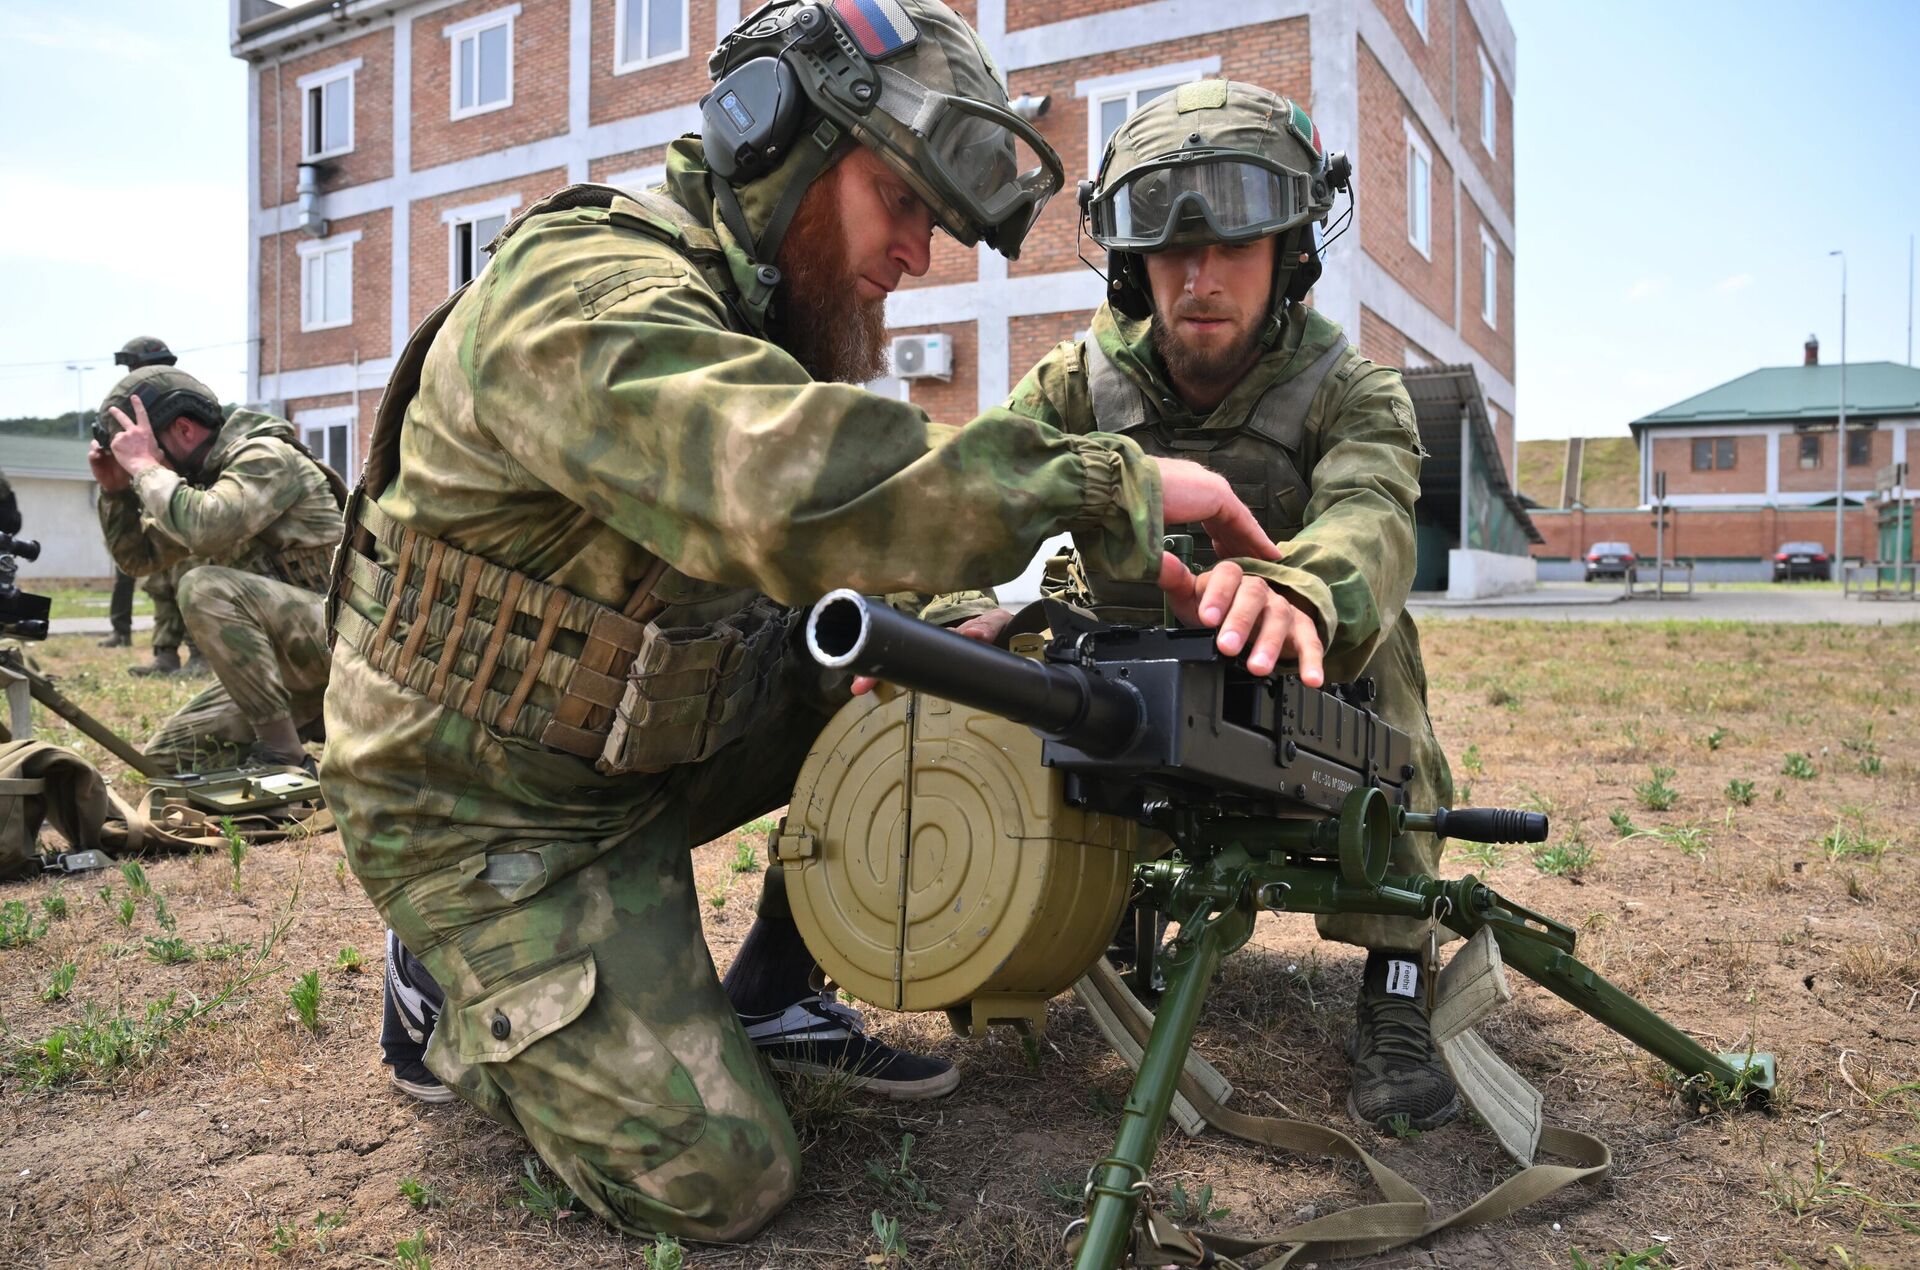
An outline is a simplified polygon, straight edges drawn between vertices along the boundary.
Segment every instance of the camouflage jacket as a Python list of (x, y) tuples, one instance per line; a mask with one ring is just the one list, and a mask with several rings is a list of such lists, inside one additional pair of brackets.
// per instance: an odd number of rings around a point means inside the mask
[[(1413, 504), (1418, 497), (1421, 451), (1412, 406), (1397, 372), (1368, 362), (1350, 351), (1322, 382), (1309, 407), (1303, 452), (1294, 459), (1309, 488), (1304, 513), (1295, 524), (1276, 506), (1265, 527), (1284, 550), (1279, 562), (1237, 562), (1289, 592), (1315, 616), (1328, 646), (1328, 675), (1335, 681), (1357, 677), (1400, 616), (1416, 564)], [(1313, 365), (1340, 337), (1339, 327), (1305, 305), (1295, 305), (1276, 344), (1218, 406), (1200, 417), (1184, 410), (1151, 346), (1150, 322), (1125, 319), (1102, 305), (1090, 331), (1115, 366), (1156, 404), (1161, 420), (1174, 427), (1228, 432), (1242, 428), (1254, 406), (1269, 389)], [(1075, 434), (1097, 428), (1088, 382), (1087, 351), (1079, 340), (1059, 344), (1014, 389), (1009, 406), (1030, 418)]]
[(241, 569), (316, 589), (324, 581), (327, 557), (341, 537), (343, 522), (333, 477), (296, 443), (293, 425), (271, 415), (240, 408), (230, 413), (217, 434), (199, 478), (192, 484), (168, 466), (144, 470), (129, 490), (103, 496), (98, 507), (106, 542), (118, 567), (135, 576), (147, 576), (190, 558)]

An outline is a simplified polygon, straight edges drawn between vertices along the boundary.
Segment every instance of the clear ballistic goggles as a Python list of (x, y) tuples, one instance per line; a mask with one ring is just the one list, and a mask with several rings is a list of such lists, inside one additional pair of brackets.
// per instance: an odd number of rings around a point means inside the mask
[(982, 101), (935, 92), (882, 67), (882, 106), (864, 121), (899, 159), (901, 174), (929, 204), (943, 228), (965, 244), (982, 239), (1012, 258), (1051, 196), (1064, 184), (1064, 172), (1058, 155), (1028, 122), (1006, 109)]
[(1087, 208), (1088, 232), (1103, 248), (1150, 253), (1184, 240), (1231, 242), (1250, 241), (1295, 227), (1326, 211), (1313, 208), (1310, 176), (1243, 154), (1224, 156), (1184, 154), (1132, 172), (1094, 198)]

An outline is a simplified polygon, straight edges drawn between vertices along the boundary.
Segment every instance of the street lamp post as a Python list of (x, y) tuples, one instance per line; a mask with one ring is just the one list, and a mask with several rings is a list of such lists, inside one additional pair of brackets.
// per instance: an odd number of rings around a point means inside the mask
[(66, 369), (75, 373), (76, 377), (76, 425), (79, 436), (86, 437), (87, 431), (84, 416), (85, 406), (84, 377), (87, 367), (75, 364), (67, 364)]
[(1845, 482), (1847, 462), (1847, 393), (1846, 384), (1847, 360), (1847, 264), (1844, 250), (1834, 250), (1828, 255), (1840, 257), (1842, 268), (1842, 318), (1839, 404), (1837, 428), (1835, 530), (1835, 546), (1832, 565), (1832, 576), (1835, 581), (1844, 579), (1844, 538)]

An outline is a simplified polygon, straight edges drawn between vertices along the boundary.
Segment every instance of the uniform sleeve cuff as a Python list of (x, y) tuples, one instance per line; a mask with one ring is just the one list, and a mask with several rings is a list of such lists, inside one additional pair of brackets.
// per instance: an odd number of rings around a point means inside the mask
[(1332, 591), (1322, 579), (1304, 570), (1278, 562), (1239, 559), (1235, 561), (1250, 574), (1264, 579), (1283, 592), (1314, 619), (1325, 648), (1332, 648), (1337, 631), (1337, 612)]

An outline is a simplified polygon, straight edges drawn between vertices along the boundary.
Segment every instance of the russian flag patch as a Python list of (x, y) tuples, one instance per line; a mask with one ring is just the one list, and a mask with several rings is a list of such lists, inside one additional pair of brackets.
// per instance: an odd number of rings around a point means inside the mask
[(918, 41), (917, 28), (898, 0), (833, 0), (833, 9), (867, 58), (878, 61), (899, 53)]

